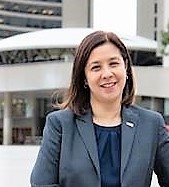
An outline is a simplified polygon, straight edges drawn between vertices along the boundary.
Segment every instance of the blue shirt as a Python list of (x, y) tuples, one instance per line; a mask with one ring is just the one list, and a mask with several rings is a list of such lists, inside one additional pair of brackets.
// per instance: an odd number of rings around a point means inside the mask
[(108, 127), (100, 126), (94, 123), (96, 138), (98, 150), (98, 154), (100, 165), (101, 183), (101, 187), (121, 187), (120, 178), (121, 149), (121, 125), (120, 125), (113, 127)]

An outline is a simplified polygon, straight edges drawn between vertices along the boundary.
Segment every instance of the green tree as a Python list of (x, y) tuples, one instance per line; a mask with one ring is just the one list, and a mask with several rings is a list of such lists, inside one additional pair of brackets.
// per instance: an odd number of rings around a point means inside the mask
[(168, 54), (169, 56), (169, 24), (168, 22), (167, 29), (166, 30), (161, 32), (161, 40), (162, 48), (161, 52), (162, 54), (167, 56)]

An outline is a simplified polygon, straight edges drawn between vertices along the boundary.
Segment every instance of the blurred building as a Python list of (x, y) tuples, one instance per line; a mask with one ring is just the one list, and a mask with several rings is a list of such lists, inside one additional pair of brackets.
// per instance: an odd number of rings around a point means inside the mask
[[(44, 126), (46, 114), (51, 111), (52, 97), (54, 92), (60, 97), (53, 99), (59, 102), (61, 95), (56, 93), (58, 92), (66, 90), (70, 82), (72, 65), (75, 49), (82, 39), (88, 34), (95, 30), (91, 28), (58, 28), (54, 29), (44, 29), (44, 30), (17, 35), (0, 40), (0, 118), (0, 130), (3, 137), (4, 145), (12, 141), (12, 143), (18, 143), (39, 142), (37, 138), (41, 137)], [(129, 49), (131, 55), (135, 70), (137, 70), (137, 75), (145, 73), (141, 71), (146, 67), (160, 66), (160, 63), (156, 57), (157, 43), (152, 40), (137, 36), (120, 36), (123, 41)], [(138, 97), (142, 93), (139, 84), (137, 93)], [(136, 82), (139, 83), (141, 76)], [(145, 84), (149, 81), (145, 80)], [(146, 87), (144, 91), (148, 91)], [(148, 108), (150, 103), (147, 103)], [(144, 101), (139, 102), (139, 104)]]
[(169, 1), (167, 0), (148, 0), (150, 1), (142, 0), (137, 0), (137, 34), (144, 37), (156, 40), (159, 42), (160, 42), (161, 38), (161, 31), (166, 29), (169, 22)]
[(149, 108), (159, 110), (164, 116), (168, 125), (169, 123), (169, 96), (168, 89), (166, 84), (169, 80), (168, 73), (169, 75), (169, 57), (165, 56), (161, 54), (161, 41), (162, 37), (161, 32), (167, 30), (167, 26), (169, 23), (169, 0), (137, 0), (137, 35), (138, 35), (157, 41), (158, 46), (157, 51), (157, 57), (162, 63), (162, 67), (154, 67), (153, 69), (145, 68), (142, 69), (139, 74), (140, 82), (139, 84), (142, 84), (141, 89), (141, 94), (139, 99), (141, 100), (143, 105)]
[[(4, 54), (0, 54), (0, 70), (2, 74), (0, 76), (5, 88), (14, 85), (15, 89), (7, 89), (5, 93), (2, 88), (0, 91), (0, 143), (9, 144), (14, 143), (24, 143), (25, 137), (34, 136), (42, 135), (42, 131), (44, 124), (46, 111), (51, 110), (51, 96), (55, 89), (41, 88), (41, 90), (33, 92), (30, 90), (17, 89), (15, 86), (18, 86), (17, 80), (14, 84), (9, 82), (8, 78), (15, 76), (15, 78), (20, 76), (20, 79), (24, 79), (26, 74), (25, 70), (22, 72), (22, 68), (26, 68), (26, 71), (29, 71), (28, 63), (37, 61), (42, 62), (45, 57), (45, 59), (50, 58), (47, 50), (39, 51), (38, 49), (27, 52), (30, 54), (25, 53), (25, 51), (21, 52), (13, 52), (15, 53), (8, 52)], [(1, 39), (10, 37), (15, 35), (32, 31), (37, 31), (42, 29), (57, 28), (64, 28), (71, 27), (82, 28), (92, 27), (93, 23), (93, 0), (0, 0), (0, 37)], [(59, 62), (68, 57), (69, 50), (58, 49), (56, 56), (60, 56), (57, 60), (53, 57), (57, 62)], [(23, 74), (18, 73), (17, 75), (13, 72), (17, 69), (16, 62), (18, 67)], [(38, 73), (33, 74), (30, 70), (30, 76), (35, 76), (39, 77)], [(32, 130), (32, 127), (35, 123), (40, 125), (34, 127), (35, 131)], [(46, 79), (50, 79), (50, 75), (45, 75)], [(12, 72), (6, 77), (10, 68)], [(49, 70), (47, 65), (45, 73)], [(36, 40), (31, 42), (36, 44)], [(27, 65), (23, 64), (23, 62), (27, 62)], [(23, 43), (28, 42), (24, 39)], [(41, 40), (45, 40), (45, 38), (41, 38)], [(53, 54), (53, 50), (49, 51)], [(21, 61), (23, 65), (19, 65)], [(9, 66), (13, 63), (13, 67)], [(37, 67), (40, 68), (41, 64)], [(53, 59), (47, 59), (53, 61)], [(63, 86), (59, 86), (60, 89)], [(55, 88), (58, 89), (57, 85)]]
[(0, 0), (0, 38), (4, 38), (13, 35), (26, 32), (33, 31), (46, 28), (52, 28), (73, 27), (92, 27), (92, 18), (93, 18), (92, 14), (93, 0), (36, 0)]
[[(92, 27), (93, 23), (93, 0), (52, 0), (35, 0), (0, 0), (0, 37), (5, 39), (0, 40), (0, 143), (7, 144), (39, 143), (41, 139), (46, 114), (51, 110), (52, 94), (57, 91), (63, 90), (67, 88), (70, 80), (73, 57), (75, 49), (83, 37), (92, 31), (88, 27)], [(168, 124), (169, 118), (169, 89), (164, 81), (169, 80), (169, 68), (164, 67), (162, 58), (159, 54), (158, 39), (161, 27), (154, 26), (154, 20), (158, 21), (157, 16), (157, 12), (162, 11), (163, 3), (161, 3), (160, 10), (158, 5), (153, 1), (140, 0), (138, 3), (138, 33), (136, 37), (132, 37), (120, 36), (125, 42), (130, 51), (135, 71), (137, 87), (137, 92), (136, 103), (150, 109), (156, 110), (162, 113)], [(20, 35), (15, 35), (25, 32), (27, 33)], [(39, 31), (45, 27), (45, 31)], [(35, 30), (38, 32), (27, 32)]]

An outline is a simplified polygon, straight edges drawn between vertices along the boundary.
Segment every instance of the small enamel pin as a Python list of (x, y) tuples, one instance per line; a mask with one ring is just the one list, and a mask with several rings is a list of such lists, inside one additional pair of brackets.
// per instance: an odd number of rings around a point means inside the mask
[(134, 124), (130, 122), (126, 122), (126, 125), (132, 128), (134, 127)]

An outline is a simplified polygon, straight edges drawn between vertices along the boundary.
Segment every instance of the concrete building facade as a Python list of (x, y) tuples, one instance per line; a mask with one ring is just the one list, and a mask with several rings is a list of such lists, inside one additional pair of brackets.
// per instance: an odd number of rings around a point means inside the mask
[(0, 38), (8, 37), (17, 34), (32, 31), (38, 30), (46, 28), (51, 28), (74, 27), (92, 27), (93, 21), (92, 22), (93, 17), (92, 13), (93, 5), (93, 0), (54, 0), (37, 0), (39, 1), (33, 0), (0, 0)]
[[(157, 49), (157, 53), (156, 53), (159, 58), (161, 58), (162, 63), (162, 67), (153, 67), (154, 70), (152, 72), (147, 68), (143, 68), (140, 72), (144, 72), (144, 76), (143, 77), (140, 73), (140, 81), (142, 81), (142, 98), (146, 97), (147, 104), (149, 100), (149, 102), (153, 105), (150, 108), (154, 109), (154, 105), (156, 105), (155, 109), (161, 109), (160, 111), (162, 112), (165, 117), (166, 115), (166, 123), (169, 123), (169, 94), (167, 91), (166, 93), (167, 85), (165, 84), (169, 79), (168, 75), (169, 61), (169, 57), (162, 55), (161, 50), (162, 49), (161, 42), (161, 32), (166, 30), (169, 23), (169, 1), (167, 0), (148, 0), (150, 1), (142, 0), (137, 0), (137, 35), (143, 36), (150, 39), (156, 40), (158, 45)], [(147, 82), (148, 83), (152, 82), (152, 84), (143, 84)], [(154, 98), (156, 98), (156, 104), (154, 102)], [(150, 88), (146, 89), (145, 86)], [(160, 92), (162, 93), (158, 94), (156, 94)], [(154, 78), (154, 81), (151, 79)]]
[(160, 54), (161, 36), (161, 32), (166, 30), (169, 22), (169, 1), (167, 0), (148, 0), (150, 1), (142, 0), (137, 0), (137, 35), (142, 36), (147, 38), (152, 39), (157, 41), (159, 46), (158, 55), (162, 55)]
[[(65, 88), (67, 85), (67, 78), (65, 81), (62, 76), (65, 71), (65, 75), (69, 75), (69, 70), (71, 68), (66, 66), (71, 64), (69, 63), (63, 68), (60, 63), (52, 64), (47, 63), (39, 64), (29, 64), (36, 59), (40, 62), (45, 55), (48, 56), (45, 50), (42, 56), (38, 55), (38, 51), (33, 50), (26, 56), (24, 56), (25, 52), (8, 53), (8, 55), (0, 54), (1, 88), (0, 93), (0, 143), (7, 144), (16, 144), (25, 142), (25, 137), (35, 137), (42, 133), (42, 128), (40, 124), (44, 124), (45, 113), (50, 109), (51, 96), (54, 90)], [(0, 0), (0, 38), (2, 39), (10, 37), (15, 35), (43, 29), (76, 27), (77, 28), (85, 28), (93, 26), (93, 0), (37, 0)], [(69, 49), (58, 49), (56, 57), (58, 57), (57, 62), (66, 61), (65, 59), (68, 57)], [(40, 85), (39, 89), (34, 87), (36, 82)], [(28, 63), (23, 64), (27, 58)], [(41, 74), (44, 82), (40, 79)], [(35, 80), (30, 79), (36, 76)], [(45, 40), (44, 36), (41, 41)], [(27, 42), (25, 39), (23, 43)], [(54, 54), (53, 49), (51, 53)], [(4, 91), (2, 87), (6, 88)], [(36, 42), (36, 40), (31, 42)]]

